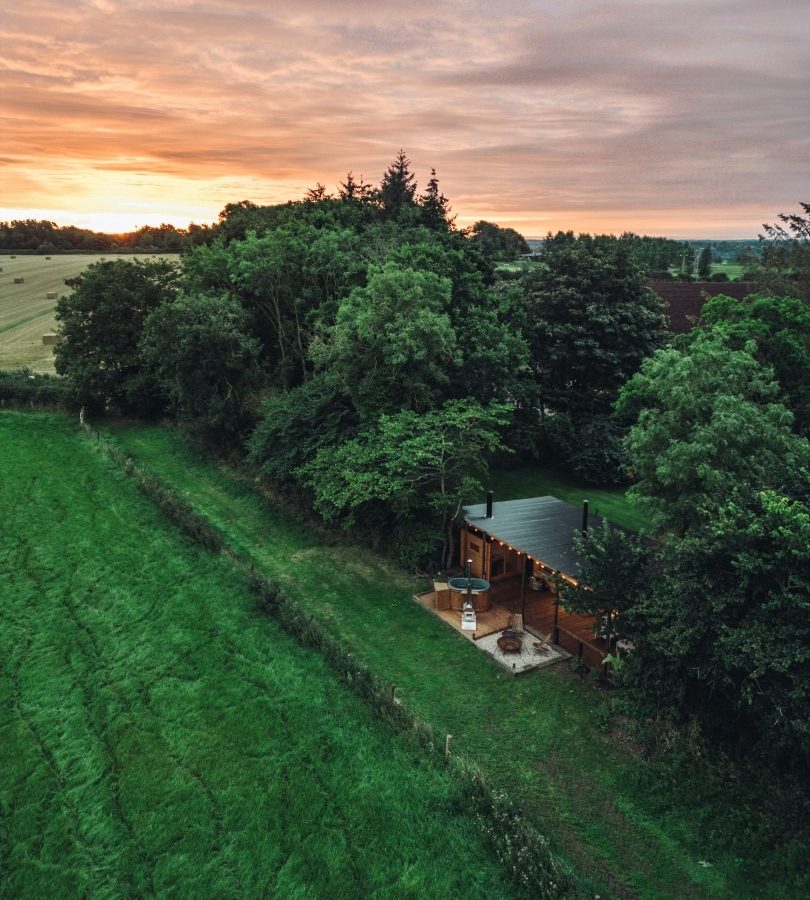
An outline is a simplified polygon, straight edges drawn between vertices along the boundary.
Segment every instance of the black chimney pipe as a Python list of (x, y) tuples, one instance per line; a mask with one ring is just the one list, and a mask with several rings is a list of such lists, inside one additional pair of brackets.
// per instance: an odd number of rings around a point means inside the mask
[(493, 519), (493, 503), (494, 493), (491, 489), (486, 492), (486, 511), (485, 518), (489, 519)]
[(582, 509), (582, 529), (583, 534), (587, 531), (588, 527), (588, 511), (589, 503), (587, 499), (583, 500)]

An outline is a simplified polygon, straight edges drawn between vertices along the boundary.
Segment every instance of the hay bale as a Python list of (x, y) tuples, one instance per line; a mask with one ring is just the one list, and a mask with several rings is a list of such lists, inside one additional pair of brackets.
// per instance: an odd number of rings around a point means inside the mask
[(24, 277), (15, 277), (14, 280), (14, 284), (21, 284), (25, 281)]
[(50, 333), (42, 335), (42, 344), (46, 346), (52, 346), (57, 344), (58, 340), (58, 335), (54, 333)]
[(46, 294), (46, 299), (56, 299), (57, 297), (57, 292), (55, 291), (48, 291)]

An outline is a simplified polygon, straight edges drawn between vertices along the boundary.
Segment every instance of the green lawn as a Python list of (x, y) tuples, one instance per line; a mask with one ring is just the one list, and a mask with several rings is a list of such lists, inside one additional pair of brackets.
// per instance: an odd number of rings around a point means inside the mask
[[(507, 500), (550, 495), (578, 506), (588, 498), (590, 511), (606, 518), (609, 522), (637, 531), (645, 531), (649, 523), (644, 513), (628, 499), (625, 489), (620, 487), (608, 487), (596, 488), (587, 486), (568, 476), (553, 469), (536, 466), (494, 471), (488, 480), (488, 484), (494, 491), (496, 500)], [(482, 497), (476, 502), (483, 502)]]
[[(502, 875), (469, 819), (461, 814), (447, 770), (408, 746), (337, 680), (319, 656), (293, 642), (258, 606), (224, 557), (209, 555), (186, 541), (67, 417), (0, 412), (0, 896), (9, 898), (138, 897), (509, 897)], [(142, 432), (156, 449), (167, 438), (159, 432)]]
[[(729, 280), (734, 281), (741, 278), (748, 267), (742, 264), (736, 263), (713, 263), (710, 270), (712, 275), (723, 271), (728, 276)], [(679, 266), (671, 266), (669, 270), (671, 274), (677, 278), (680, 271)]]
[(736, 263), (714, 263), (711, 267), (712, 274), (719, 272), (725, 272), (731, 280), (737, 280), (742, 276), (747, 267), (745, 265)]
[(525, 811), (551, 839), (551, 843), (594, 882), (602, 896), (675, 897), (802, 897), (792, 865), (771, 833), (735, 831), (722, 816), (734, 813), (734, 804), (721, 788), (699, 775), (673, 778), (666, 766), (660, 771), (639, 759), (629, 744), (599, 730), (606, 695), (559, 666), (515, 680), (409, 600), (419, 583), (371, 553), (298, 522), (259, 495), (254, 484), (202, 457), (174, 433), (158, 427), (122, 426), (115, 429), (118, 441), (149, 469), (174, 487), (223, 531), (229, 541), (322, 622), (350, 644), (357, 656), (398, 687), (398, 696), (441, 734), (452, 733), (457, 751), (478, 762), (495, 785), (522, 801)]

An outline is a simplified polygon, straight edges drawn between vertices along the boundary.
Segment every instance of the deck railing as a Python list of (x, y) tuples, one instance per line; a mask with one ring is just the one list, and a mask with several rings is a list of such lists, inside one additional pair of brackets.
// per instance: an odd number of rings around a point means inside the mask
[(604, 661), (607, 654), (605, 650), (558, 625), (555, 631), (554, 642), (564, 650), (581, 660), (592, 669), (600, 669), (607, 680), (612, 680), (612, 675), (609, 664)]

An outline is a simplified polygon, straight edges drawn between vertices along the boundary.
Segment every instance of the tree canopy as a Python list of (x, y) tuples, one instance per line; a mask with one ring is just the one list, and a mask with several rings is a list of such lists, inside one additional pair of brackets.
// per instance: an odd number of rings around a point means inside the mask
[(61, 338), (55, 349), (55, 370), (70, 379), (81, 401), (102, 408), (110, 406), (124, 412), (143, 412), (155, 409), (157, 404), (140, 353), (139, 344), (144, 324), (150, 313), (176, 296), (179, 277), (178, 268), (166, 261), (113, 260), (97, 262), (66, 283), (74, 292), (59, 299), (56, 309), (57, 328)]
[(742, 301), (718, 294), (706, 303), (701, 312), (699, 333), (708, 330), (721, 337), (734, 349), (741, 349), (753, 341), (757, 360), (771, 367), (782, 392), (782, 399), (794, 414), (796, 431), (805, 434), (810, 433), (810, 307), (803, 301), (790, 297), (778, 297), (767, 295), (750, 295)]
[(139, 347), (144, 366), (151, 374), (170, 411), (179, 422), (216, 440), (232, 438), (240, 433), (245, 421), (244, 409), (250, 392), (261, 385), (260, 342), (249, 333), (249, 317), (243, 308), (230, 298), (191, 294), (159, 306), (149, 315), (144, 325)]
[(779, 213), (776, 223), (762, 224), (765, 234), (761, 236), (763, 251), (761, 265), (755, 265), (752, 270), (755, 279), (771, 293), (789, 295), (810, 301), (810, 203), (801, 202), (799, 213)]
[(473, 243), (480, 247), (483, 252), (494, 259), (506, 261), (514, 259), (523, 254), (528, 254), (531, 249), (523, 236), (514, 229), (502, 227), (494, 223), (480, 220), (470, 228), (470, 236)]
[(808, 746), (810, 681), (810, 643), (807, 540), (810, 521), (810, 443), (792, 430), (793, 415), (782, 402), (773, 370), (755, 359), (756, 343), (752, 340), (733, 350), (719, 333), (698, 334), (684, 349), (660, 349), (625, 386), (618, 401), (619, 412), (633, 421), (627, 440), (628, 459), (638, 481), (632, 490), (653, 511), (657, 546), (657, 577), (632, 611), (633, 632), (640, 637), (638, 652), (631, 657), (631, 685), (648, 709), (679, 717), (698, 716), (709, 731), (735, 735), (736, 741), (790, 752)]
[[(616, 443), (610, 419), (613, 404), (622, 385), (635, 373), (645, 358), (664, 342), (666, 322), (661, 301), (646, 285), (646, 276), (634, 259), (629, 241), (560, 233), (547, 238), (542, 265), (530, 271), (523, 280), (526, 299), (526, 333), (532, 353), (541, 409), (549, 438), (557, 444), (565, 461), (582, 458), (581, 475), (607, 478), (619, 469), (618, 449), (610, 449), (606, 457), (603, 450)], [(590, 459), (600, 468), (589, 469)]]
[(367, 417), (375, 411), (399, 409), (427, 410), (448, 380), (448, 370), (459, 358), (455, 334), (446, 311), (451, 292), (450, 281), (431, 273), (389, 264), (369, 274), (367, 287), (354, 289), (340, 304), (334, 323), (312, 347), (312, 356), (319, 369), (329, 369), (350, 397), (361, 415)]

